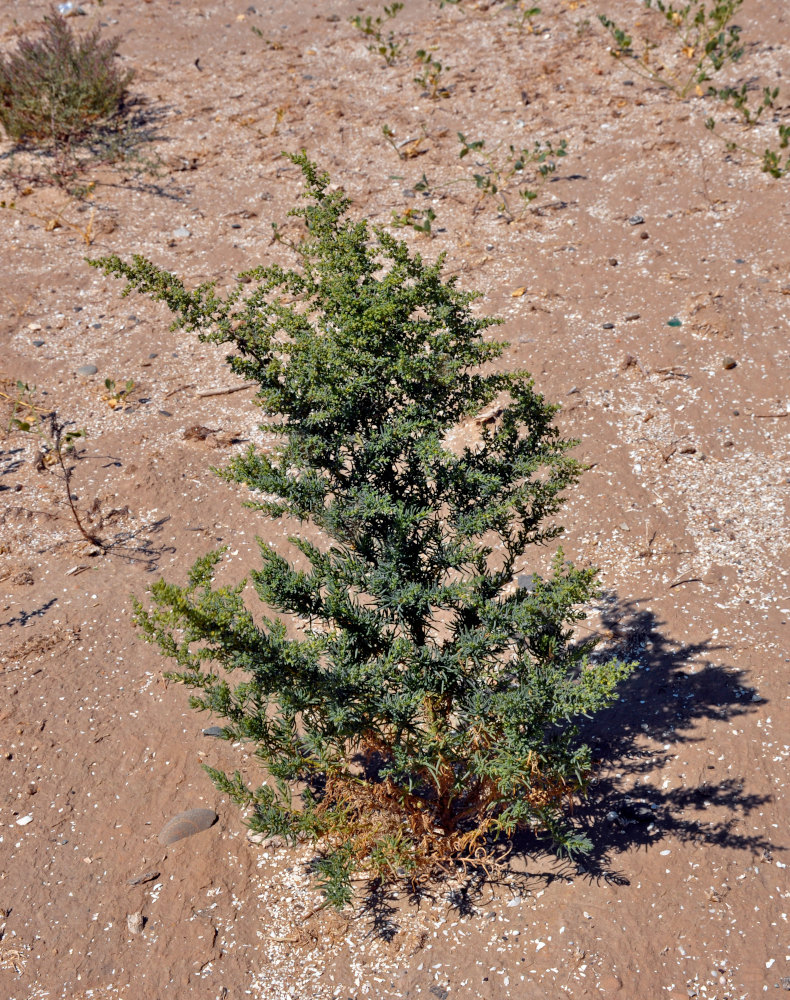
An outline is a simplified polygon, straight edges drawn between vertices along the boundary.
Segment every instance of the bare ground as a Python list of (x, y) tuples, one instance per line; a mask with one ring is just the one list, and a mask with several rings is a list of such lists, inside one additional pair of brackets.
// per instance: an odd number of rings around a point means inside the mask
[[(36, 439), (13, 430), (0, 442), (0, 774), (0, 995), (19, 1000), (77, 998), (559, 997), (750, 998), (790, 989), (787, 766), (788, 710), (788, 292), (787, 187), (703, 128), (714, 99), (694, 96), (683, 102), (611, 59), (597, 12), (649, 27), (652, 15), (624, 0), (545, 0), (530, 30), (519, 30), (507, 3), (450, 5), (411, 0), (391, 25), (405, 51), (388, 68), (348, 18), (381, 11), (352, 3), (107, 1), (71, 23), (121, 35), (122, 62), (138, 71), (133, 90), (158, 137), (146, 148), (162, 160), (159, 177), (97, 168), (87, 201), (71, 200), (58, 188), (5, 180), (0, 297), (0, 374), (5, 428), (19, 380), (37, 388), (34, 402), (89, 434), (74, 461), (72, 489), (86, 526), (108, 544), (104, 555), (78, 534), (55, 468), (36, 469)], [(212, 721), (189, 710), (184, 691), (163, 681), (166, 665), (130, 625), (130, 602), (159, 574), (179, 581), (194, 558), (220, 543), (230, 547), (227, 579), (239, 579), (254, 562), (255, 535), (285, 547), (286, 528), (242, 508), (243, 495), (211, 474), (236, 449), (264, 441), (250, 389), (238, 390), (219, 353), (170, 328), (162, 307), (131, 297), (84, 263), (85, 255), (142, 253), (194, 282), (215, 278), (223, 286), (240, 269), (286, 257), (271, 240), (270, 221), (283, 222), (299, 191), (299, 174), (279, 153), (303, 147), (347, 189), (359, 212), (382, 224), (410, 208), (436, 211), (431, 236), (402, 230), (428, 258), (446, 251), (448, 271), (485, 295), (479, 307), (506, 320), (493, 334), (510, 342), (503, 364), (529, 368), (543, 393), (564, 406), (559, 421), (591, 468), (563, 512), (568, 556), (600, 566), (608, 597), (588, 624), (641, 663), (616, 707), (587, 726), (601, 764), (590, 796), (576, 811), (597, 846), (582, 868), (560, 862), (532, 841), (514, 844), (510, 876), (463, 891), (460, 881), (437, 886), (434, 898), (368, 898), (343, 916), (325, 912), (307, 874), (309, 848), (266, 850), (248, 843), (241, 815), (215, 792), (199, 764), (236, 768), (246, 752), (201, 734)], [(510, 223), (474, 187), (469, 159), (459, 160), (458, 132), (492, 146), (566, 140), (569, 152), (523, 217)], [(788, 15), (781, 0), (746, 0), (738, 16), (747, 51), (725, 80), (781, 87), (790, 66)], [(171, 815), (198, 805), (216, 809), (220, 821), (209, 830), (164, 848), (156, 836)], [(0, 12), (0, 46), (7, 52), (49, 9), (37, 0), (7, 0)], [(415, 83), (414, 49), (433, 47), (449, 95), (432, 100)], [(136, 383), (127, 406), (112, 409), (103, 398), (105, 377)], [(761, 150), (776, 132), (770, 117), (747, 141)], [(403, 145), (400, 157), (381, 133), (385, 123)], [(423, 173), (432, 186), (427, 198), (412, 189)], [(775, 114), (785, 122), (789, 92), (782, 93)], [(25, 158), (5, 156), (4, 164), (19, 173)]]

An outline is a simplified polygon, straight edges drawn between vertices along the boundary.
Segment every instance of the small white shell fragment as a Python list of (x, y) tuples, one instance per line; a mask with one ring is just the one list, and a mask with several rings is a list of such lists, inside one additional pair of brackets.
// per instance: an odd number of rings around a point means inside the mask
[(25, 826), (29, 824), (33, 819), (33, 815), (27, 815), (22, 817), (21, 817), (16, 821), (17, 825), (21, 826)]

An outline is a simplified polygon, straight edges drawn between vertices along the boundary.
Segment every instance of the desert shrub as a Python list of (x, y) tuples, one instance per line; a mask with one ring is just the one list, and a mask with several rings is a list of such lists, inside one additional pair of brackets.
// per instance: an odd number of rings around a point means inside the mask
[[(360, 873), (385, 881), (421, 877), (449, 865), (486, 863), (494, 841), (523, 827), (544, 832), (566, 852), (585, 851), (590, 843), (569, 822), (566, 807), (587, 784), (593, 763), (573, 721), (609, 705), (630, 666), (617, 660), (592, 663), (589, 643), (575, 641), (573, 627), (596, 592), (595, 571), (572, 567), (558, 551), (549, 573), (518, 589), (514, 580), (527, 548), (547, 544), (562, 531), (550, 521), (581, 470), (552, 421), (556, 408), (537, 394), (527, 373), (497, 373), (491, 369), (504, 347), (482, 336), (497, 320), (475, 315), (472, 295), (442, 277), (443, 258), (429, 264), (385, 231), (348, 218), (350, 202), (303, 154), (291, 157), (305, 173), (307, 205), (290, 213), (303, 219), (307, 236), (294, 246), (299, 267), (261, 266), (239, 276), (238, 286), (223, 299), (209, 283), (189, 291), (178, 278), (137, 255), (129, 264), (114, 255), (91, 263), (170, 307), (178, 325), (229, 348), (232, 371), (258, 384), (258, 400), (281, 444), (275, 455), (252, 449), (232, 460), (222, 475), (250, 487), (249, 505), (268, 516), (309, 525), (312, 539), (296, 534), (290, 539), (297, 563), (260, 541), (260, 566), (249, 575), (264, 610), (252, 613), (245, 581), (226, 587), (213, 581), (222, 551), (198, 559), (185, 586), (160, 580), (151, 589), (152, 604), (135, 606), (142, 635), (178, 664), (171, 677), (193, 689), (192, 705), (224, 718), (224, 738), (252, 743), (267, 775), (260, 788), (208, 767), (215, 784), (245, 809), (252, 830), (319, 843), (316, 871), (330, 901), (339, 906), (351, 899), (351, 879)], [(467, 429), (455, 446), (448, 435)]]
[(16, 52), (0, 61), (0, 120), (7, 135), (16, 142), (43, 143), (68, 143), (81, 141), (120, 112), (133, 72), (122, 70), (115, 62), (119, 39), (100, 40), (100, 28), (81, 36), (75, 35), (65, 18), (53, 10), (44, 20), (44, 29), (39, 38), (21, 38)]

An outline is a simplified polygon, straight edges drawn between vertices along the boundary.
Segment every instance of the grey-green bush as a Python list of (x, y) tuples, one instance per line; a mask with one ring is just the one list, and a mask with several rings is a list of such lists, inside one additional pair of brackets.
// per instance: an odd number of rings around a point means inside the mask
[[(171, 308), (177, 325), (230, 348), (231, 370), (259, 386), (257, 399), (281, 442), (275, 456), (251, 449), (233, 460), (222, 475), (250, 487), (249, 504), (269, 518), (311, 524), (316, 542), (292, 536), (300, 567), (261, 541), (260, 566), (249, 573), (262, 610), (250, 612), (245, 582), (219, 587), (213, 580), (222, 552), (209, 553), (195, 564), (185, 585), (158, 581), (149, 606), (135, 605), (141, 634), (177, 663), (172, 677), (193, 689), (192, 705), (223, 718), (225, 738), (253, 744), (266, 778), (260, 788), (208, 767), (216, 785), (245, 809), (252, 830), (318, 842), (317, 874), (331, 903), (341, 906), (351, 898), (351, 878), (361, 872), (379, 880), (418, 879), (449, 865), (486, 860), (493, 842), (523, 827), (546, 833), (561, 850), (585, 851), (590, 842), (568, 823), (566, 805), (585, 788), (593, 763), (573, 721), (609, 705), (631, 666), (615, 659), (592, 663), (589, 644), (574, 640), (574, 625), (596, 592), (595, 571), (571, 567), (558, 551), (551, 572), (528, 589), (513, 586), (527, 549), (548, 543), (562, 531), (550, 521), (581, 469), (551, 421), (556, 409), (535, 392), (528, 374), (490, 371), (504, 347), (482, 336), (497, 321), (474, 314), (473, 296), (442, 276), (443, 258), (430, 265), (385, 231), (348, 218), (349, 202), (303, 154), (290, 157), (305, 173), (307, 206), (292, 211), (307, 226), (294, 271), (273, 264), (247, 271), (224, 299), (210, 283), (189, 291), (178, 278), (138, 256), (130, 263), (113, 256), (92, 263)], [(474, 417), (496, 400), (503, 406), (495, 425), (475, 429)], [(470, 428), (463, 445), (451, 448), (447, 435), (462, 424)]]

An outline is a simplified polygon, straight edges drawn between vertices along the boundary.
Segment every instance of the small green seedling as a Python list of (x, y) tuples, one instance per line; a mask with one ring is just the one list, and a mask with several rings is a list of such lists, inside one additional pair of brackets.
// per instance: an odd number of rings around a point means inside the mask
[(101, 398), (105, 402), (113, 409), (125, 409), (127, 401), (134, 390), (136, 384), (133, 379), (128, 379), (122, 389), (117, 386), (114, 380), (108, 377), (105, 380), (104, 384), (106, 391)]
[[(374, 18), (369, 15), (363, 19), (358, 15), (351, 18), (351, 23), (365, 35), (374, 40), (368, 45), (369, 51), (374, 51), (383, 57), (387, 66), (394, 65), (402, 51), (403, 44), (396, 40), (394, 33), (390, 30), (385, 36), (382, 29), (386, 21), (380, 16)], [(386, 20), (393, 20), (403, 8), (403, 2), (394, 2), (389, 6), (385, 6), (383, 9)]]
[(429, 207), (426, 209), (420, 209), (410, 208), (401, 213), (394, 211), (392, 213), (392, 223), (395, 228), (409, 227), (418, 232), (430, 235), (432, 231), (432, 224), (436, 218), (433, 208)]
[(427, 151), (421, 148), (422, 143), (426, 137), (424, 135), (396, 141), (396, 137), (394, 132), (387, 123), (382, 128), (382, 134), (401, 160), (405, 160), (413, 158)]
[(415, 56), (421, 66), (421, 71), (414, 78), (414, 82), (418, 84), (431, 99), (450, 96), (449, 91), (446, 86), (441, 83), (442, 72), (450, 67), (445, 67), (428, 52), (423, 49), (417, 49)]
[(16, 415), (26, 410), (31, 415), (34, 423), (40, 408), (35, 406), (32, 400), (36, 390), (36, 386), (32, 387), (20, 380), (16, 380), (16, 396), (12, 398), (5, 393), (0, 393), (4, 398), (12, 400), (12, 412), (6, 428), (6, 437), (14, 429), (22, 429), (21, 424), (29, 425), (30, 421), (22, 421)]
[(517, 12), (515, 21), (511, 22), (518, 28), (519, 32), (527, 31), (530, 34), (536, 34), (541, 33), (541, 29), (536, 28), (533, 22), (534, 18), (541, 13), (541, 8), (537, 6), (528, 6), (522, 3), (516, 3), (515, 7)]
[(761, 152), (751, 147), (727, 138), (717, 132), (717, 123), (713, 117), (709, 117), (705, 123), (706, 128), (715, 136), (723, 142), (728, 152), (742, 152), (761, 161), (761, 167), (762, 171), (775, 179), (781, 179), (790, 173), (790, 155), (782, 153), (790, 144), (790, 125), (779, 124), (777, 128), (779, 141), (778, 148), (768, 147)]
[[(567, 155), (567, 143), (564, 139), (555, 147), (551, 142), (535, 141), (532, 149), (524, 148), (519, 150), (513, 145), (499, 145), (489, 152), (485, 150), (485, 140), (470, 140), (460, 131), (457, 136), (462, 147), (458, 157), (462, 159), (471, 154), (477, 154), (477, 164), (484, 170), (472, 174), (471, 179), (483, 197), (494, 198), (500, 211), (509, 222), (520, 216), (538, 196), (539, 189), (549, 176), (556, 171), (556, 160)], [(510, 204), (514, 193), (522, 203), (521, 212), (517, 214)]]
[(790, 156), (778, 152), (787, 149), (790, 142), (790, 126), (784, 125), (778, 125), (779, 137), (779, 151), (769, 148), (764, 151), (762, 159), (762, 171), (779, 180), (790, 173)]

